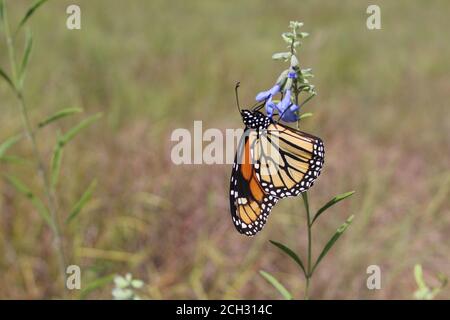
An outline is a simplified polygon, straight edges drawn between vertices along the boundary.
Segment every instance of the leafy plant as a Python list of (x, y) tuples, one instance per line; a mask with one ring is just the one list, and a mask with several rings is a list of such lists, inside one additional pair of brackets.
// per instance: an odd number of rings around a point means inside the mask
[(414, 268), (414, 275), (418, 288), (414, 293), (415, 299), (422, 300), (432, 300), (445, 288), (448, 283), (448, 278), (443, 274), (438, 274), (437, 277), (441, 285), (437, 286), (431, 287), (427, 285), (424, 279), (422, 266), (420, 264), (416, 264)]
[[(26, 137), (31, 146), (33, 160), (36, 164), (36, 174), (39, 178), (43, 190), (44, 198), (40, 198), (37, 192), (28, 187), (29, 183), (10, 173), (3, 175), (17, 191), (29, 199), (32, 204), (53, 233), (54, 243), (54, 250), (58, 258), (61, 275), (64, 280), (66, 273), (67, 257), (64, 242), (64, 234), (60, 220), (64, 218), (63, 214), (65, 213), (65, 219), (68, 223), (75, 218), (90, 198), (95, 187), (95, 182), (91, 183), (87, 189), (73, 207), (71, 211), (67, 211), (59, 206), (59, 195), (58, 182), (63, 156), (64, 147), (81, 131), (100, 118), (101, 114), (96, 114), (82, 121), (67, 132), (57, 136), (52, 157), (49, 166), (45, 160), (38, 146), (38, 142), (40, 130), (57, 121), (69, 116), (82, 112), (81, 108), (71, 108), (63, 109), (48, 117), (35, 125), (30, 121), (29, 110), (25, 96), (25, 82), (27, 69), (31, 58), (33, 46), (33, 39), (31, 31), (26, 27), (25, 34), (25, 43), (22, 58), (19, 63), (16, 44), (21, 31), (25, 28), (27, 23), (32, 16), (47, 0), (39, 0), (34, 2), (17, 25), (14, 32), (11, 32), (5, 0), (0, 0), (0, 24), (6, 40), (10, 67), (9, 73), (0, 67), (0, 76), (12, 90), (17, 100), (23, 125), (23, 134), (15, 134), (0, 144), (0, 161), (7, 160), (13, 161), (21, 157), (7, 155), (8, 151), (16, 144), (25, 140), (21, 138)], [(65, 290), (65, 281), (61, 283)]]
[[(311, 112), (300, 114), (301, 108), (317, 94), (314, 85), (310, 84), (310, 80), (313, 76), (311, 68), (302, 69), (299, 65), (299, 60), (296, 56), (298, 48), (302, 44), (301, 40), (307, 37), (309, 34), (305, 32), (299, 32), (304, 23), (295, 21), (291, 21), (289, 26), (291, 30), (282, 34), (282, 38), (287, 44), (288, 51), (275, 53), (272, 57), (275, 60), (282, 60), (286, 62), (290, 62), (290, 67), (282, 72), (277, 81), (277, 85), (281, 85), (281, 90), (293, 91), (294, 99), (294, 108), (283, 111), (284, 115), (288, 111), (295, 112), (282, 120), (290, 122), (297, 121), (297, 128), (299, 127), (300, 121), (311, 116)], [(312, 228), (317, 219), (325, 213), (325, 211), (341, 201), (353, 195), (355, 191), (351, 191), (336, 196), (324, 205), (312, 215), (308, 197), (308, 192), (302, 192), (302, 198), (306, 212), (307, 234), (307, 252), (306, 263), (304, 263), (300, 256), (286, 245), (276, 241), (270, 240), (270, 243), (279, 249), (294, 261), (300, 269), (306, 280), (304, 298), (309, 300), (309, 290), (312, 277), (319, 264), (331, 249), (336, 242), (346, 230), (353, 220), (354, 216), (352, 215), (339, 227), (323, 248), (317, 258), (313, 261), (312, 246)], [(261, 275), (278, 290), (285, 299), (292, 299), (293, 295), (272, 275), (264, 271), (260, 271)], [(300, 104), (299, 101), (301, 96), (305, 96)], [(273, 106), (280, 109), (280, 103)]]

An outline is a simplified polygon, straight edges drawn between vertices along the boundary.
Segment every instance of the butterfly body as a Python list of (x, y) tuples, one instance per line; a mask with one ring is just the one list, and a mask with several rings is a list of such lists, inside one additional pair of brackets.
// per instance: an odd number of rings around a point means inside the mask
[(230, 182), (230, 207), (233, 223), (238, 231), (248, 236), (253, 236), (263, 228), (272, 209), (281, 198), (297, 196), (311, 187), (319, 175), (324, 162), (324, 149), (322, 140), (314, 136), (280, 124), (258, 111), (242, 110), (241, 114), (246, 128), (239, 144), (232, 170)]

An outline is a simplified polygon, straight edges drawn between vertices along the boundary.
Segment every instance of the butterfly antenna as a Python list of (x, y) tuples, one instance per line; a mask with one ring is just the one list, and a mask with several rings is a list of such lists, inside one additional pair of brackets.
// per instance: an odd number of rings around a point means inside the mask
[(238, 89), (240, 85), (240, 82), (237, 82), (235, 86), (235, 90), (236, 104), (239, 111), (241, 113), (240, 103), (239, 102), (239, 98)]

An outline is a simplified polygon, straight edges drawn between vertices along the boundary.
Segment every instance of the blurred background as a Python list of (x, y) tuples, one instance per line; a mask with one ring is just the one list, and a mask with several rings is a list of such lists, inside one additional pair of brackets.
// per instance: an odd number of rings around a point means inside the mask
[[(49, 163), (58, 132), (64, 132), (86, 116), (102, 111), (103, 117), (66, 146), (57, 196), (62, 220), (94, 177), (99, 182), (92, 198), (74, 222), (62, 229), (68, 263), (82, 267), (82, 290), (63, 293), (57, 281), (61, 278), (52, 243), (52, 234), (32, 205), (3, 178), (0, 182), (0, 298), (60, 298), (111, 299), (112, 275), (130, 273), (146, 282), (139, 295), (152, 299), (280, 299), (278, 292), (258, 274), (260, 269), (274, 274), (298, 299), (303, 296), (304, 280), (297, 266), (267, 241), (281, 241), (305, 257), (306, 247), (305, 215), (301, 198), (292, 198), (278, 203), (263, 231), (254, 238), (243, 237), (233, 227), (228, 206), (230, 165), (174, 165), (170, 160), (172, 130), (179, 128), (193, 129), (193, 120), (203, 120), (203, 128), (242, 128), (242, 122), (235, 108), (234, 84), (241, 81), (241, 105), (252, 105), (256, 93), (270, 87), (286, 64), (271, 60), (271, 55), (286, 48), (280, 34), (286, 31), (290, 20), (304, 21), (303, 31), (310, 32), (299, 52), (301, 67), (313, 67), (318, 95), (302, 110), (315, 115), (302, 122), (302, 129), (323, 138), (326, 148), (326, 162), (320, 178), (309, 193), (313, 211), (337, 194), (356, 189), (356, 195), (325, 212), (313, 229), (315, 257), (345, 218), (354, 213), (356, 219), (316, 271), (311, 286), (312, 299), (411, 299), (416, 288), (413, 272), (414, 264), (421, 263), (429, 284), (438, 284), (434, 274), (450, 271), (450, 170), (449, 161), (450, 139), (449, 97), (450, 79), (450, 43), (448, 39), (450, 3), (446, 1), (225, 1), (63, 1), (46, 2), (29, 21), (35, 41), (24, 91), (34, 125), (61, 108), (82, 107), (84, 114), (62, 120), (36, 133), (44, 159)], [(0, 141), (22, 131), (18, 102), (5, 83), (0, 82)], [(0, 174), (14, 174), (24, 180), (39, 196), (44, 195), (32, 160), (20, 162), (0, 162)], [(366, 289), (366, 267), (379, 264), (382, 274), (382, 290)], [(71, 4), (80, 5), (82, 30), (66, 29), (66, 7)], [(382, 29), (371, 31), (366, 28), (368, 4), (380, 4)], [(16, 24), (33, 1), (7, 1), (11, 23)], [(8, 154), (31, 159), (31, 145), (25, 140), (8, 150)], [(4, 35), (0, 35), (0, 66), (9, 71)], [(448, 288), (437, 297), (450, 298)]]

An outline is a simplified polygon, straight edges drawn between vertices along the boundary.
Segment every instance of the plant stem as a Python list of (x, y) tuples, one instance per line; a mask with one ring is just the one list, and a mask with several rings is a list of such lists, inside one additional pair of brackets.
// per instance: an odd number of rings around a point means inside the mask
[[(308, 194), (305, 190), (302, 194), (303, 201), (306, 211), (307, 219), (308, 241), (307, 265), (306, 275), (306, 282), (304, 295), (304, 299), (307, 300), (309, 299), (309, 290), (312, 274), (311, 263), (312, 263), (311, 259), (312, 253), (312, 239), (311, 220), (309, 204), (308, 199)], [(293, 82), (294, 90), (295, 104), (298, 105), (298, 97), (300, 93), (298, 87), (297, 79), (294, 79), (294, 84)], [(297, 122), (297, 129), (299, 129), (300, 118)]]
[(309, 295), (308, 293), (310, 282), (312, 275), (311, 262), (312, 264), (312, 234), (311, 221), (309, 204), (307, 192), (303, 192), (302, 195), (303, 200), (306, 211), (307, 219), (308, 240), (307, 267), (307, 272), (306, 281), (305, 294), (304, 298), (309, 300)]
[[(20, 104), (22, 119), (27, 136), (31, 142), (33, 152), (37, 165), (38, 174), (44, 186), (44, 190), (48, 203), (49, 210), (52, 222), (54, 237), (54, 245), (58, 256), (59, 266), (62, 274), (65, 280), (66, 270), (65, 252), (61, 235), (58, 217), (57, 213), (55, 197), (51, 190), (50, 183), (48, 179), (45, 167), (38, 148), (35, 134), (32, 129), (28, 114), (28, 112), (25, 101), (22, 94), (18, 93), (18, 97)], [(65, 281), (64, 282), (64, 289), (65, 287)]]
[[(298, 97), (300, 93), (298, 89), (298, 85), (297, 80), (296, 78), (294, 82), (294, 87), (295, 103), (298, 107)], [(298, 116), (297, 123), (297, 129), (299, 129), (300, 125), (300, 106), (299, 109), (297, 111), (297, 118)]]
[(63, 283), (63, 292), (65, 292), (65, 279), (66, 271), (65, 252), (60, 230), (56, 205), (55, 196), (52, 191), (46, 172), (45, 166), (39, 151), (35, 135), (29, 118), (28, 111), (23, 95), (22, 88), (18, 86), (18, 73), (13, 40), (11, 36), (7, 17), (6, 4), (3, 13), (4, 27), (10, 62), (12, 74), (12, 79), (16, 96), (19, 101), (23, 125), (27, 136), (31, 143), (33, 155), (36, 162), (38, 174), (43, 184), (45, 193), (52, 222), (52, 229), (54, 237), (54, 244), (58, 259), (60, 270), (64, 280)]
[(309, 300), (309, 292), (310, 278), (308, 275), (306, 278), (306, 282), (304, 296), (304, 300)]

